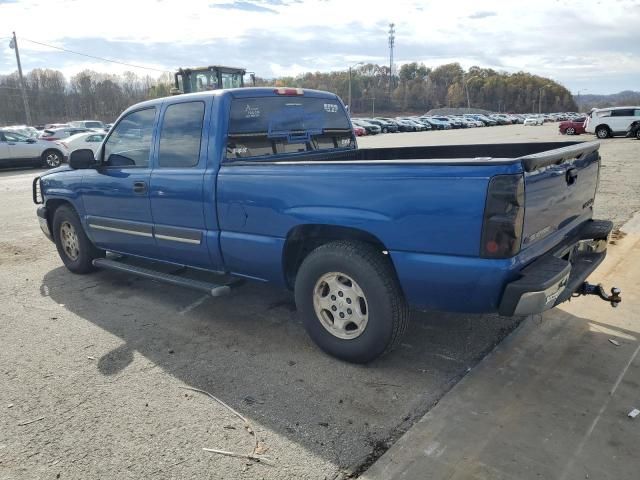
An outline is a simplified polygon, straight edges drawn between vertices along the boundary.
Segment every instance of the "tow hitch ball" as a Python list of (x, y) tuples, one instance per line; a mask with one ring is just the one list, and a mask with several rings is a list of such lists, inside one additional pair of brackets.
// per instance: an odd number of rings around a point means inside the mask
[(612, 307), (617, 307), (621, 300), (620, 293), (621, 295), (621, 290), (615, 287), (611, 288), (611, 295), (607, 295), (604, 288), (602, 284), (595, 285), (584, 282), (580, 288), (576, 292), (577, 295), (594, 295), (598, 296), (605, 301), (610, 302)]

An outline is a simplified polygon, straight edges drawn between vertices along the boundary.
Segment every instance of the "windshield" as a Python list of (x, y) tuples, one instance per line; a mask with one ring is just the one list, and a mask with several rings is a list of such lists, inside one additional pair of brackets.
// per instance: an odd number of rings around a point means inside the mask
[(87, 128), (103, 128), (104, 126), (102, 122), (96, 121), (87, 121), (84, 126)]
[(355, 148), (355, 140), (348, 117), (339, 100), (328, 98), (317, 98), (298, 96), (278, 96), (253, 98), (233, 99), (231, 106), (226, 154), (226, 159), (260, 157), (345, 148)]

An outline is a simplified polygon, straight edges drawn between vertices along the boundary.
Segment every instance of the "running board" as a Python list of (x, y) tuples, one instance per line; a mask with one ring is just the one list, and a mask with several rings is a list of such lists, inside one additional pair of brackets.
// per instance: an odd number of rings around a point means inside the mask
[(230, 285), (220, 285), (161, 272), (146, 268), (127, 264), (117, 261), (104, 258), (93, 259), (93, 265), (98, 268), (102, 268), (132, 274), (141, 277), (204, 292), (214, 297), (225, 295), (231, 291)]

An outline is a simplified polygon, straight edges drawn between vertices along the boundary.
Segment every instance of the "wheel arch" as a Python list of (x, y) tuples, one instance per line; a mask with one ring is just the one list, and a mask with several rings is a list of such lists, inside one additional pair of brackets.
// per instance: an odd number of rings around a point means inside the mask
[[(295, 282), (296, 275), (301, 264), (309, 253), (320, 246), (330, 242), (342, 240), (349, 240), (366, 243), (374, 246), (381, 254), (385, 254), (388, 249), (378, 237), (363, 229), (327, 224), (303, 224), (292, 228), (287, 234), (282, 256), (282, 265), (285, 282), (288, 288), (292, 289)], [(393, 269), (397, 276), (391, 257), (387, 255)]]
[(50, 232), (54, 233), (53, 230), (53, 220), (56, 210), (63, 206), (68, 206), (80, 217), (79, 213), (77, 209), (70, 200), (61, 198), (53, 198), (47, 200), (44, 205), (47, 209), (47, 220)]
[(601, 128), (605, 128), (609, 133), (610, 136), (612, 134), (612, 130), (610, 126), (605, 123), (604, 123), (597, 125), (594, 129), (594, 133), (598, 134), (597, 133), (597, 131)]

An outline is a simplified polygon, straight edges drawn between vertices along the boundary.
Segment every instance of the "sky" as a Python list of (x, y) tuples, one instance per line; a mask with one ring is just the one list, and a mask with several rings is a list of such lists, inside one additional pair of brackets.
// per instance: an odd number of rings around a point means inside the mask
[(159, 75), (158, 71), (133, 68), (63, 52), (30, 42), (35, 41), (67, 49), (159, 70), (172, 71), (179, 67), (218, 64), (243, 67), (265, 78), (315, 71), (345, 70), (358, 62), (388, 64), (388, 23), (395, 23), (395, 65), (417, 61), (431, 67), (458, 61), (465, 69), (474, 65), (509, 72), (524, 71), (553, 78), (574, 93), (604, 94), (627, 90), (640, 90), (640, 0), (471, 0), (125, 0), (0, 0), (0, 75), (16, 71), (14, 51), (9, 48), (9, 35), (16, 30), (24, 72), (36, 68), (58, 69), (68, 77), (84, 69), (117, 74), (129, 69), (139, 74)]

